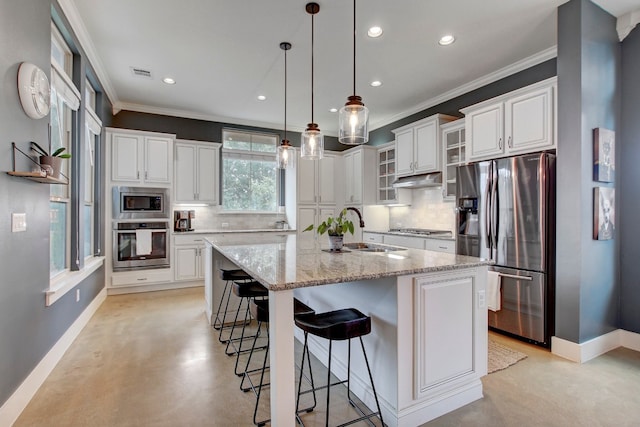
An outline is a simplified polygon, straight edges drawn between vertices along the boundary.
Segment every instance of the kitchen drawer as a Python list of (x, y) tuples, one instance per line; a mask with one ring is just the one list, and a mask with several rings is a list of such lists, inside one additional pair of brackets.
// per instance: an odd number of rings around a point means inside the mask
[(391, 235), (384, 235), (384, 243), (389, 245), (398, 246), (406, 248), (424, 249), (424, 238), (420, 237), (405, 236)]
[(174, 245), (204, 245), (204, 240), (206, 236), (201, 234), (193, 234), (185, 235), (182, 234), (178, 235), (174, 235)]
[(383, 238), (385, 237), (381, 234), (372, 233), (368, 232), (364, 232), (363, 235), (363, 241), (366, 242), (379, 243), (383, 243)]
[(443, 252), (450, 253), (455, 253), (455, 241), (451, 240), (431, 239), (425, 239), (425, 249), (427, 250)]
[(170, 282), (173, 280), (172, 273), (170, 268), (165, 268), (163, 269), (158, 269), (140, 270), (124, 272), (114, 272), (111, 277), (112, 281), (112, 286), (127, 286), (144, 285), (158, 283)]

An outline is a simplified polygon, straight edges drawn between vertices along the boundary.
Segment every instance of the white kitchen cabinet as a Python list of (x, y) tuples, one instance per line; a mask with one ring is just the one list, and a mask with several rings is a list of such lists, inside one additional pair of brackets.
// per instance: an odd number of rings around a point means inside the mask
[(111, 152), (111, 181), (116, 182), (126, 182), (138, 185), (162, 186), (172, 184), (173, 144), (175, 135), (136, 131), (123, 129), (107, 128), (107, 136)]
[(411, 190), (407, 189), (399, 189), (393, 188), (392, 184), (396, 179), (396, 147), (395, 142), (391, 142), (378, 147), (378, 181), (377, 204), (393, 204), (410, 205), (412, 200)]
[[(381, 243), (408, 248), (422, 249), (439, 252), (455, 253), (455, 240), (436, 239), (419, 236), (409, 236), (390, 234), (382, 234), (383, 238), (383, 241), (377, 243)], [(367, 233), (367, 237), (369, 237), (369, 233)]]
[[(317, 226), (329, 217), (335, 217), (337, 213), (333, 207), (320, 207), (308, 205), (300, 205), (297, 210), (297, 218), (298, 222), (297, 231), (297, 237), (299, 242), (310, 243), (317, 241), (324, 243), (327, 238), (326, 234), (321, 236), (316, 233)], [(314, 230), (304, 231), (309, 225), (313, 225)]]
[(453, 240), (433, 239), (429, 238), (425, 238), (424, 244), (424, 249), (433, 251), (450, 253), (453, 254), (455, 253), (455, 241)]
[(480, 160), (539, 151), (555, 148), (556, 97), (555, 93), (557, 77), (546, 80), (466, 108), (461, 110), (465, 115), (468, 160)]
[(465, 121), (463, 118), (455, 121), (442, 125), (443, 161), (443, 199), (448, 200), (454, 200), (456, 191), (456, 167), (466, 162)]
[(175, 147), (175, 181), (174, 186), (175, 194), (174, 203), (203, 203), (211, 205), (217, 204), (219, 191), (219, 152), (221, 144), (180, 140), (176, 140)]
[(204, 262), (205, 244), (204, 240), (205, 236), (189, 234), (187, 235), (174, 235), (173, 238), (174, 257), (173, 258), (174, 281), (192, 281), (204, 279)]
[(383, 234), (374, 233), (368, 232), (363, 232), (363, 242), (376, 243), (384, 243), (384, 238)]
[(397, 235), (386, 234), (383, 239), (384, 243), (389, 245), (398, 246), (406, 248), (423, 249), (425, 248), (424, 238), (419, 237), (407, 236), (401, 236)]
[(122, 272), (113, 272), (111, 275), (111, 283), (112, 287), (121, 287), (144, 286), (148, 285), (168, 283), (172, 281), (171, 268), (164, 268), (162, 269), (158, 269), (138, 270)]
[(325, 152), (324, 157), (319, 160), (309, 160), (297, 158), (297, 204), (313, 204), (332, 205), (336, 203), (335, 190), (336, 156)]
[(457, 119), (456, 117), (441, 114), (437, 114), (393, 130), (396, 140), (396, 172), (397, 176), (406, 176), (441, 171), (440, 136), (440, 126), (449, 121)]
[(357, 206), (365, 204), (376, 204), (376, 198), (375, 194), (376, 190), (375, 180), (376, 178), (376, 166), (377, 148), (366, 146), (360, 146), (343, 151), (343, 167), (345, 176), (344, 183), (345, 194), (344, 203), (347, 206)]

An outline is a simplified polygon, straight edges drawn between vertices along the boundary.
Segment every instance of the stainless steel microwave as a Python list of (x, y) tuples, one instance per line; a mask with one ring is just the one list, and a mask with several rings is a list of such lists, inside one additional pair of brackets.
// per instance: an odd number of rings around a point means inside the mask
[(113, 188), (112, 200), (113, 214), (113, 219), (151, 219), (158, 218), (169, 219), (169, 188), (131, 187), (117, 186)]

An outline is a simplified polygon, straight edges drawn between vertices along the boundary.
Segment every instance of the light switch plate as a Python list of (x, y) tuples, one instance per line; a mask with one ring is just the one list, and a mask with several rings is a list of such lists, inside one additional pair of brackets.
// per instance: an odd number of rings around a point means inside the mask
[(22, 232), (26, 231), (27, 226), (26, 221), (26, 213), (12, 213), (12, 232)]

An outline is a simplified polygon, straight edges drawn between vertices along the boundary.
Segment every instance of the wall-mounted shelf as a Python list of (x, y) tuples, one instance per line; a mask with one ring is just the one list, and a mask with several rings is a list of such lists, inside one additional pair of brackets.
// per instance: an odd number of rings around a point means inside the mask
[[(8, 175), (27, 179), (41, 183), (50, 184), (57, 184), (68, 185), (68, 179), (62, 174), (62, 178), (56, 178), (47, 175), (44, 169), (28, 155), (18, 148), (16, 146), (15, 142), (12, 142), (12, 155), (13, 171), (7, 171)], [(15, 151), (19, 152), (41, 169), (35, 172), (16, 171)]]

